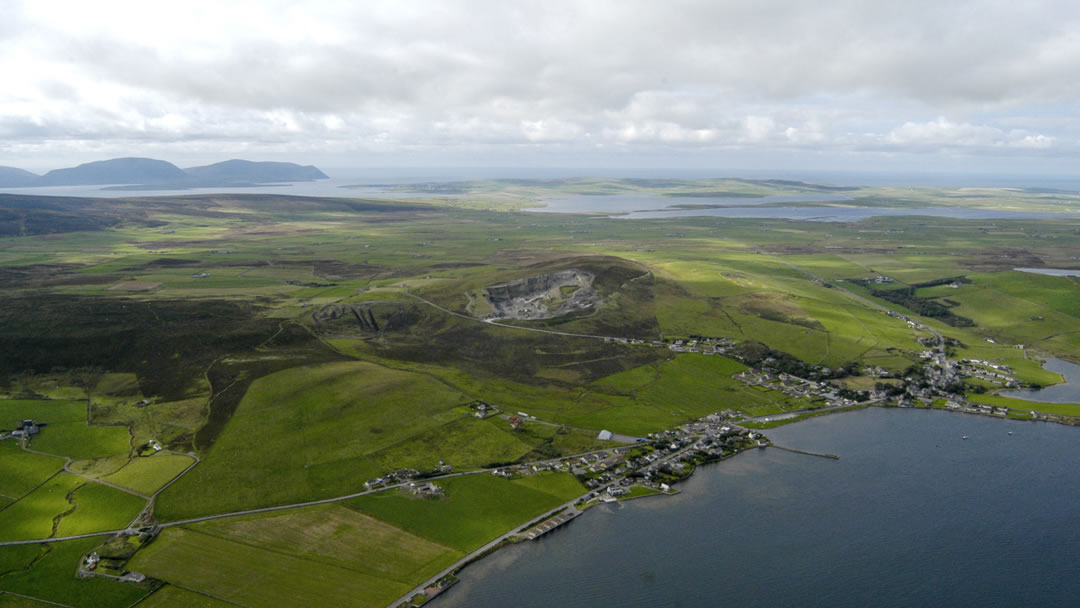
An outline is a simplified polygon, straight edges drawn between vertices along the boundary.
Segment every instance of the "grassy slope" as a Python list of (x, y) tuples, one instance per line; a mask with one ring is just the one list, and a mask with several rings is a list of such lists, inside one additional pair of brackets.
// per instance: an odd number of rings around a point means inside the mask
[[(230, 423), (203, 463), (159, 496), (158, 516), (168, 519), (346, 494), (360, 490), (363, 482), (383, 472), (375, 454), (460, 417), (450, 409), (467, 397), (424, 376), (401, 372), (366, 363), (352, 362), (289, 370), (264, 377), (253, 384)], [(440, 459), (431, 453), (429, 467)]]
[(81, 478), (65, 473), (60, 473), (17, 502), (0, 511), (0, 541), (48, 538), (53, 534), (53, 519), (71, 509), (68, 494), (85, 482)]
[(372, 607), (385, 605), (408, 590), (408, 586), (378, 578), (353, 570), (259, 548), (195, 531), (173, 528), (165, 532), (159, 540), (140, 552), (130, 565), (134, 569), (185, 587), (193, 588), (218, 598), (256, 608), (290, 605), (315, 605)]
[(101, 484), (89, 482), (74, 492), (72, 496), (76, 511), (62, 518), (58, 531), (59, 536), (72, 536), (87, 533), (125, 528), (146, 505), (146, 500)]
[(340, 505), (327, 505), (312, 508), (245, 518), (233, 518), (191, 525), (185, 528), (267, 550), (296, 556), (407, 584), (414, 584), (441, 570), (461, 556), (460, 552), (425, 539)]
[[(287, 598), (299, 605), (325, 604), (365, 606), (383, 605), (460, 557), (461, 553), (341, 506), (331, 505), (293, 511), (207, 522), (168, 531), (133, 561), (130, 567), (204, 593), (253, 606), (273, 606)], [(259, 573), (250, 584), (236, 585), (237, 580), (248, 580), (253, 572)], [(303, 578), (319, 580), (321, 585), (304, 583)], [(169, 594), (160, 601), (174, 601)]]
[[(43, 558), (34, 565), (33, 569), (11, 573), (0, 578), (0, 590), (6, 590), (78, 608), (128, 608), (152, 590), (149, 582), (139, 584), (119, 582), (103, 578), (79, 579), (73, 576), (74, 567), (82, 557), (100, 543), (100, 539), (91, 539), (48, 544), (48, 551)], [(14, 552), (24, 557), (28, 549), (20, 547), (13, 548), (3, 547), (0, 551), (0, 564), (5, 563), (4, 555)]]
[(233, 605), (226, 602), (170, 585), (166, 585), (138, 604), (139, 608), (227, 608)]
[(24, 495), (52, 475), (60, 470), (64, 463), (63, 458), (44, 456), (23, 451), (15, 441), (8, 440), (0, 442), (0, 494), (15, 499)]
[(182, 455), (162, 454), (132, 459), (129, 463), (118, 471), (105, 477), (106, 481), (128, 488), (140, 493), (149, 495), (179, 474), (194, 462), (192, 458)]
[(445, 499), (432, 500), (420, 499), (399, 492), (387, 492), (360, 497), (346, 503), (352, 508), (439, 543), (466, 552), (473, 550), (503, 533), (584, 492), (584, 488), (567, 474), (558, 473), (517, 481), (509, 481), (489, 475), (475, 475), (439, 481), (446, 493)]
[(130, 451), (130, 437), (127, 430), (121, 427), (87, 426), (86, 403), (73, 401), (3, 400), (0, 404), (0, 420), (13, 422), (25, 418), (48, 424), (31, 440), (31, 447), (39, 451), (76, 459), (93, 458), (126, 454)]
[(1080, 404), (1064, 404), (1036, 402), (995, 395), (979, 394), (969, 394), (968, 398), (974, 402), (1006, 407), (1024, 412), (1029, 411), (1080, 417)]

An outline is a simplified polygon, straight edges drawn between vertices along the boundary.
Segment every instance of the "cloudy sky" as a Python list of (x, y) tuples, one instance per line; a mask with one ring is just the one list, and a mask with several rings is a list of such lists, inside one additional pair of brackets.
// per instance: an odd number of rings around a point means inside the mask
[(535, 2), (479, 1), (305, 2), (203, 2), (0, 0), (0, 164), (40, 170), (116, 156), (151, 156), (189, 165), (235, 157), (288, 160), (327, 167), (380, 166), (664, 167), (740, 169), (833, 169), (1074, 173), (1080, 153), (1080, 3), (1069, 1), (859, 1), (711, 0)]

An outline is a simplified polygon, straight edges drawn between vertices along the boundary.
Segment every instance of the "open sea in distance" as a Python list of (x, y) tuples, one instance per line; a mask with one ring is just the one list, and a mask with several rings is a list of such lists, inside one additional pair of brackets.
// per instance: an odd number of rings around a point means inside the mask
[(653, 497), (598, 507), (541, 540), (510, 546), (463, 570), (461, 582), (432, 603), (434, 608), (578, 607), (615, 606), (622, 608), (784, 606), (835, 608), (913, 606), (1076, 606), (1080, 597), (1080, 428), (935, 411), (870, 408), (862, 411), (820, 417), (766, 432), (777, 445), (841, 456), (835, 460), (768, 449), (751, 451), (723, 462), (700, 468), (675, 497)]

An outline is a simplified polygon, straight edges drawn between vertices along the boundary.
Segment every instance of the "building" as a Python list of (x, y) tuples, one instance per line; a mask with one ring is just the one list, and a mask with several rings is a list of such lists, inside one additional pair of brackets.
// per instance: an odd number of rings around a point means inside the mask
[(603, 441), (607, 441), (612, 439), (612, 433), (607, 430), (601, 430), (596, 439)]

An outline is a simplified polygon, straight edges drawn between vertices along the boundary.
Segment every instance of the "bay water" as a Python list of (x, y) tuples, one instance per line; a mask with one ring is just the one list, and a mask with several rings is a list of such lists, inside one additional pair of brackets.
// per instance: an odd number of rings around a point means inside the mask
[(699, 469), (675, 497), (655, 496), (597, 508), (542, 539), (508, 547), (465, 569), (461, 582), (433, 603), (434, 608), (540, 607), (775, 606), (825, 607), (904, 606), (1068, 606), (1080, 600), (1080, 428), (935, 411), (870, 408), (862, 411), (825, 416), (767, 431), (777, 445), (840, 455), (839, 461), (770, 449), (757, 449)]

